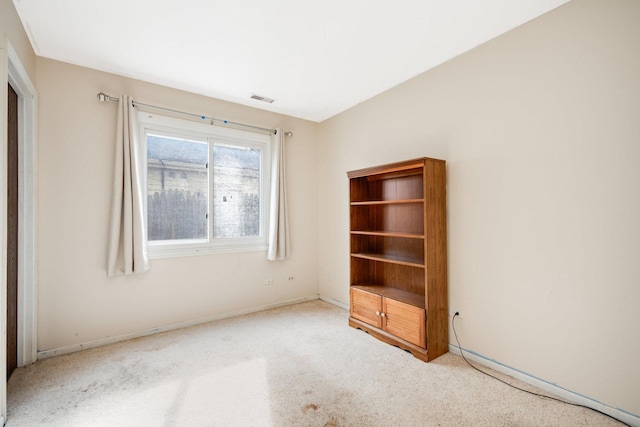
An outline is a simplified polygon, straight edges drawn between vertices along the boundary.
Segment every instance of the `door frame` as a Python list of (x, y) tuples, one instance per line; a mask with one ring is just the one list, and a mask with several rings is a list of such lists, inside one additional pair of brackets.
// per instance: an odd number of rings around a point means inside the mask
[[(18, 95), (19, 132), (18, 165), (19, 188), (18, 209), (19, 224), (18, 285), (18, 366), (23, 366), (37, 361), (37, 288), (37, 249), (36, 206), (37, 158), (37, 92), (11, 43), (4, 36), (0, 48), (0, 121), (7, 122), (8, 82)], [(7, 206), (7, 185), (6, 181), (7, 167), (6, 155), (7, 147), (7, 128), (3, 125), (0, 137), (0, 219), (2, 223), (0, 230), (0, 313), (6, 313), (6, 253), (7, 249), (6, 228)], [(6, 378), (6, 315), (0, 315), (0, 331), (5, 331), (2, 335), (0, 355), (0, 374)], [(6, 420), (6, 381), (0, 381), (0, 420)]]
[(18, 102), (19, 120), (18, 161), (19, 195), (18, 204), (19, 232), (18, 240), (19, 244), (18, 265), (18, 367), (33, 363), (37, 360), (36, 285), (36, 274), (37, 270), (36, 259), (36, 178), (37, 140), (36, 136), (37, 92), (21, 62), (17, 54), (8, 41), (7, 44), (8, 61), (7, 74), (7, 81), (17, 93), (19, 98)]

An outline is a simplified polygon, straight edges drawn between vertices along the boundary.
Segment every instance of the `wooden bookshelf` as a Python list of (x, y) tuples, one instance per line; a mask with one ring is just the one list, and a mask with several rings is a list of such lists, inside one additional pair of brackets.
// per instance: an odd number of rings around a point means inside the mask
[(445, 162), (438, 159), (423, 158), (348, 172), (350, 184), (350, 244), (351, 252), (350, 283), (350, 325), (364, 330), (381, 340), (410, 351), (421, 360), (430, 361), (448, 351), (447, 267), (446, 250), (446, 199)]

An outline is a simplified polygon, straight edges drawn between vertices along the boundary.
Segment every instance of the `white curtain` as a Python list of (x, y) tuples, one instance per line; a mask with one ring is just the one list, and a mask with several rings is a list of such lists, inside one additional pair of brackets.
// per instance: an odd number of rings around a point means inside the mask
[(130, 96), (121, 95), (118, 106), (117, 130), (111, 218), (108, 254), (108, 276), (146, 272), (149, 268), (149, 264), (145, 241), (143, 202), (143, 194), (141, 184), (141, 170), (137, 128), (132, 100)]
[(277, 260), (283, 260), (289, 257), (290, 253), (290, 243), (286, 191), (285, 166), (285, 137), (283, 129), (279, 128), (271, 136), (272, 150), (272, 154), (270, 211), (269, 222), (269, 239), (267, 259), (272, 261)]

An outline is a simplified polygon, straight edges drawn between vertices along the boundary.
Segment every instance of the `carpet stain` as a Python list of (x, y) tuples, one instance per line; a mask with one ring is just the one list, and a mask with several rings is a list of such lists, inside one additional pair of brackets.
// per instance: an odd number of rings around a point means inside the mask
[(311, 409), (313, 409), (313, 411), (317, 411), (318, 409), (318, 405), (314, 404), (308, 404), (302, 408), (302, 412), (305, 414)]

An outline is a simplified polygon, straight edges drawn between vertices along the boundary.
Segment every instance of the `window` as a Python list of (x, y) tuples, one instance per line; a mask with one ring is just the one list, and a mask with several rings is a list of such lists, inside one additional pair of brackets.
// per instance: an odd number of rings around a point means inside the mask
[(267, 239), (268, 189), (270, 165), (270, 136), (194, 122), (139, 112), (142, 158), (145, 163), (146, 174), (143, 185), (146, 190), (145, 208), (147, 224), (147, 239), (150, 256), (154, 258), (216, 252), (267, 250)]

